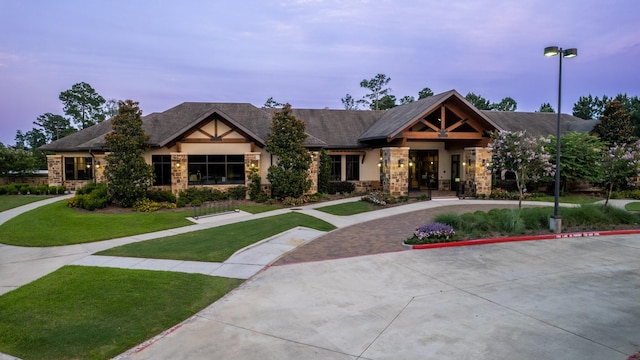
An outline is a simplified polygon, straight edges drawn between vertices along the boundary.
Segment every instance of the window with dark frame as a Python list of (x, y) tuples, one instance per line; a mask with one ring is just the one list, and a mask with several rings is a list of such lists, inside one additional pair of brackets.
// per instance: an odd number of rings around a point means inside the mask
[(331, 180), (334, 181), (341, 181), (342, 176), (341, 173), (341, 164), (342, 156), (340, 155), (330, 155), (331, 161)]
[(360, 155), (346, 155), (346, 179), (347, 181), (352, 180), (359, 180), (360, 159)]
[(244, 159), (244, 155), (188, 155), (188, 183), (191, 185), (203, 184), (207, 185), (220, 184), (245, 184)]
[(65, 171), (65, 180), (89, 180), (93, 179), (93, 159), (90, 157), (64, 157)]
[(153, 186), (171, 185), (171, 155), (152, 155), (152, 163), (154, 170), (155, 177)]

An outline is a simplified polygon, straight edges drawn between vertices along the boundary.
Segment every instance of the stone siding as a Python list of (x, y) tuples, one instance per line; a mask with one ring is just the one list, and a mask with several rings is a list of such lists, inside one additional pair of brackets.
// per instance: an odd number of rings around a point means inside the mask
[(491, 161), (492, 153), (486, 148), (475, 147), (471, 148), (465, 148), (463, 157), (465, 177), (465, 195), (469, 195), (466, 190), (472, 184), (474, 191), (474, 195), (483, 195), (488, 196), (491, 192), (492, 181), (491, 172), (486, 169), (486, 165)]
[(408, 195), (408, 187), (409, 147), (403, 147), (395, 148), (387, 147), (382, 149), (382, 173), (383, 171), (382, 185), (383, 191), (395, 197)]
[(188, 189), (188, 158), (186, 153), (171, 153), (171, 190), (174, 195), (178, 195), (179, 192)]

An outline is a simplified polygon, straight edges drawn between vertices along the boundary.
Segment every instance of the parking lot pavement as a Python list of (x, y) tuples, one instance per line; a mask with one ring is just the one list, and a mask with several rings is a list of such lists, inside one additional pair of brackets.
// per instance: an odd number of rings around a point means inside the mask
[(120, 359), (227, 358), (256, 359), (461, 359), (625, 359), (640, 348), (640, 308), (637, 304), (640, 294), (640, 235), (620, 235), (606, 237), (576, 238), (400, 252), (271, 267), (257, 275), (223, 298), (177, 327), (122, 355)]

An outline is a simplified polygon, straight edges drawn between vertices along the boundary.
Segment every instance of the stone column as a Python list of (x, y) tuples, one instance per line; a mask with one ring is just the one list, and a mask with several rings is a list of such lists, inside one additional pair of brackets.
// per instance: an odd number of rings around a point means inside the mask
[(387, 147), (382, 149), (382, 171), (383, 175), (382, 180), (383, 191), (390, 194), (395, 197), (408, 195), (409, 179), (408, 175), (409, 157), (409, 147), (403, 147), (395, 148)]
[(247, 188), (245, 198), (248, 199), (250, 198), (249, 193), (251, 182), (250, 176), (252, 171), (256, 170), (260, 176), (261, 167), (260, 166), (260, 154), (261, 153), (257, 152), (244, 153), (245, 173), (245, 185)]
[(179, 192), (188, 189), (188, 159), (186, 153), (170, 153), (171, 157), (171, 190), (174, 195), (178, 195)]
[(106, 159), (106, 155), (96, 155), (94, 156), (95, 166), (95, 182), (98, 183), (102, 183), (106, 182), (105, 171), (105, 170), (107, 163)]
[(63, 169), (64, 171), (63, 164), (63, 155), (47, 155), (48, 173), (48, 186), (59, 186), (64, 185), (63, 174), (64, 174)]
[(486, 169), (487, 164), (491, 161), (492, 155), (490, 151), (486, 148), (478, 147), (464, 148), (463, 160), (465, 176), (465, 195), (470, 195), (467, 190), (468, 185), (473, 184), (475, 191), (475, 195), (490, 195), (491, 191), (492, 181), (491, 172)]
[(319, 160), (319, 152), (315, 151), (314, 152), (310, 152), (312, 160), (309, 169), (308, 174), (308, 178), (311, 182), (311, 186), (305, 194), (314, 194), (318, 192), (318, 182)]

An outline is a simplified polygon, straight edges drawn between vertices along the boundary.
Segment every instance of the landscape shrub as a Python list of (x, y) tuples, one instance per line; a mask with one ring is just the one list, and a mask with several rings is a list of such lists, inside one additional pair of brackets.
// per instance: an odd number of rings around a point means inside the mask
[(247, 187), (243, 186), (235, 186), (230, 188), (227, 191), (228, 197), (229, 199), (238, 200), (242, 200), (246, 198)]
[(419, 227), (414, 231), (413, 236), (405, 240), (405, 244), (424, 244), (446, 242), (453, 241), (455, 232), (452, 226), (437, 222), (427, 224)]
[(446, 224), (451, 226), (454, 228), (460, 228), (462, 224), (462, 219), (460, 214), (453, 212), (445, 212), (447, 213), (440, 214), (436, 216), (435, 215), (434, 221), (440, 223)]
[(328, 193), (331, 194), (348, 194), (352, 193), (355, 189), (355, 184), (352, 183), (347, 181), (333, 181), (329, 183), (328, 189)]
[(494, 190), (493, 188), (489, 196), (492, 199), (512, 200), (512, 194), (506, 190), (501, 188), (495, 188)]
[(381, 197), (374, 193), (373, 193), (365, 195), (361, 199), (362, 201), (369, 202), (373, 204), (381, 206), (385, 206), (387, 204), (385, 200)]
[(249, 189), (249, 196), (252, 201), (259, 202), (264, 202), (267, 200), (267, 196), (262, 190), (261, 182), (262, 182), (259, 172), (258, 168), (252, 168), (249, 177), (250, 182)]
[(100, 208), (104, 208), (109, 205), (110, 201), (107, 189), (107, 183), (102, 183), (98, 184), (90, 183), (76, 191), (75, 197), (67, 200), (68, 207), (76, 207), (92, 211)]
[(500, 211), (500, 215), (497, 217), (496, 222), (498, 228), (501, 232), (506, 233), (511, 235), (522, 234), (525, 229), (524, 223), (520, 215), (519, 211), (511, 210), (503, 210), (505, 211)]
[(142, 198), (144, 199), (139, 199), (135, 202), (133, 206), (133, 210), (139, 212), (153, 212), (162, 209), (176, 209), (176, 204), (171, 202), (163, 201), (160, 202), (151, 200), (146, 198)]
[(171, 191), (165, 190), (149, 189), (147, 192), (147, 199), (156, 202), (161, 202), (176, 203), (176, 197)]
[(177, 203), (178, 207), (183, 207), (189, 204), (196, 200), (200, 201), (200, 203), (211, 201), (227, 200), (229, 194), (221, 191), (217, 189), (205, 188), (200, 188), (192, 187), (185, 190), (179, 192), (178, 197)]

